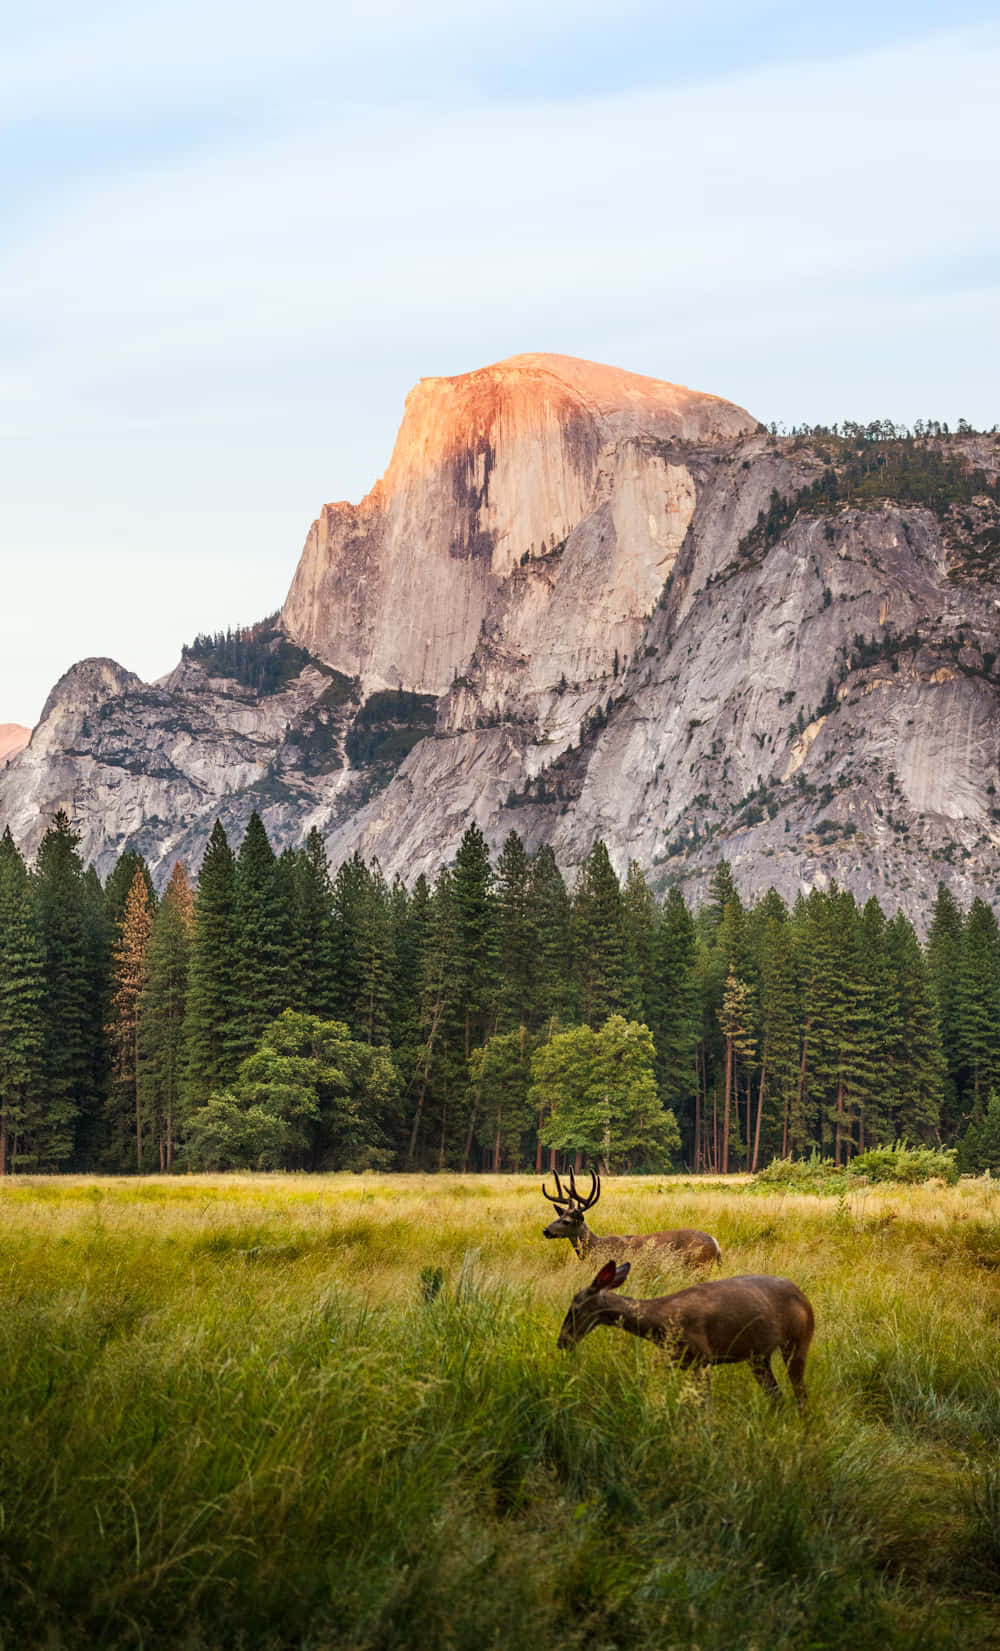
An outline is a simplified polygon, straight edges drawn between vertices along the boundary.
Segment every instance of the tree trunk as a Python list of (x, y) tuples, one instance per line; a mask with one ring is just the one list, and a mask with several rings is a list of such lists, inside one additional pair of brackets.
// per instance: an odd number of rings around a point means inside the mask
[(408, 1162), (412, 1168), (416, 1146), (428, 1081), (434, 1041), (440, 1018), (443, 1011), (443, 997), (436, 1004), (427, 1045), (423, 1075), (412, 1127), (408, 1155)]
[(694, 1163), (694, 1173), (699, 1174), (702, 1170), (702, 1152), (701, 1129), (702, 1124), (701, 1109), (701, 1089), (697, 1048), (695, 1054), (695, 1074), (696, 1080), (695, 1103)]
[(835, 1167), (841, 1167), (841, 1159), (843, 1139), (844, 1099), (844, 1090), (843, 1077), (841, 1076), (838, 1082), (837, 1097), (837, 1113), (835, 1133)]
[(750, 1168), (752, 1173), (756, 1173), (758, 1161), (766, 1078), (766, 1054), (762, 1059), (761, 1071), (758, 1095), (758, 1102), (752, 1161)]
[(723, 1175), (728, 1173), (728, 1163), (731, 1105), (733, 1058), (733, 1041), (731, 1036), (726, 1039), (726, 1070), (723, 1125), (722, 1156), (721, 1166)]
[(804, 1100), (807, 1071), (808, 1035), (811, 1024), (811, 1020), (807, 1022), (803, 1039), (802, 1054), (800, 1065), (798, 1096), (799, 1115), (801, 1119), (804, 1109)]
[(0, 1177), (5, 1176), (8, 1171), (7, 1161), (8, 1157), (8, 1128), (6, 1115), (2, 1114), (0, 1118)]
[(138, 1081), (138, 1027), (137, 1022), (133, 1040), (133, 1081), (135, 1089), (137, 1163), (137, 1172), (142, 1173), (142, 1125), (140, 1099), (140, 1087)]

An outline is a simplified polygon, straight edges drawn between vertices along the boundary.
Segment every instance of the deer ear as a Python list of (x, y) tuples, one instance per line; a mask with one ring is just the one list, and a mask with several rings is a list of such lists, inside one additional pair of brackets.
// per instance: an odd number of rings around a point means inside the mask
[(614, 1288), (617, 1288), (624, 1283), (630, 1270), (630, 1262), (625, 1262), (617, 1267), (614, 1282)]
[(617, 1279), (618, 1265), (613, 1259), (604, 1264), (593, 1280), (590, 1289), (594, 1291), (599, 1291), (613, 1286)]

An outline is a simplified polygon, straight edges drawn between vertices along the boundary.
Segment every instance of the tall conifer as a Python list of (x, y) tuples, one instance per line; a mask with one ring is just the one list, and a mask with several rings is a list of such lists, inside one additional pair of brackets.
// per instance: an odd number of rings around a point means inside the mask
[(625, 957), (623, 905), (620, 884), (611, 864), (606, 845), (599, 838), (581, 869), (573, 899), (573, 935), (575, 974), (578, 985), (581, 1019), (593, 1029), (601, 1025), (612, 1015), (620, 1013), (624, 1005), (624, 977)]
[(175, 863), (167, 889), (153, 917), (147, 953), (147, 977), (140, 1001), (139, 1044), (139, 1096), (142, 1113), (147, 1119), (160, 1170), (169, 1173), (174, 1166), (185, 1054), (184, 1028), (191, 940), (194, 927), (194, 900), (182, 862)]
[(293, 916), (280, 867), (257, 811), (252, 812), (236, 861), (234, 884), (235, 973), (241, 1008), (233, 1030), (233, 1040), (241, 1059), (253, 1051), (264, 1028), (290, 1006), (292, 966), (291, 949)]
[(214, 1090), (222, 1089), (235, 1075), (243, 1039), (236, 1036), (236, 1019), (241, 1007), (235, 968), (235, 860), (220, 820), (215, 822), (201, 866), (195, 903), (195, 920), (191, 948), (189, 983), (185, 1015), (185, 1066), (183, 1090), (185, 1110), (203, 1104)]
[(139, 1011), (140, 999), (147, 980), (147, 953), (152, 923), (146, 882), (141, 869), (137, 869), (126, 902), (113, 955), (111, 999), (111, 1018), (107, 1027), (112, 1057), (111, 1067), (112, 1091), (108, 1110), (109, 1144), (114, 1162), (121, 1168), (130, 1161), (129, 1136), (132, 1132), (135, 1168), (140, 1171), (144, 1168), (143, 1119), (139, 1078)]
[(43, 1079), (45, 1103), (37, 1154), (42, 1165), (54, 1166), (64, 1163), (73, 1154), (76, 1124), (92, 1097), (95, 1037), (88, 909), (82, 862), (78, 850), (79, 834), (74, 831), (65, 812), (60, 809), (43, 838), (38, 853), (35, 888), (38, 923), (45, 963)]
[(0, 845), (0, 1177), (21, 1165), (31, 1165), (36, 1144), (43, 1135), (40, 1083), (43, 1044), (44, 958), (36, 927), (28, 873), (7, 829)]

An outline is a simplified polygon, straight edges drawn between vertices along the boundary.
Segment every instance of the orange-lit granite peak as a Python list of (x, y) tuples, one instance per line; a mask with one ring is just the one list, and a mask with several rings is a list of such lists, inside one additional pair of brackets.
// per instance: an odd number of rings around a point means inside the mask
[(603, 620), (630, 622), (655, 599), (690, 518), (694, 495), (684, 466), (685, 448), (738, 440), (755, 428), (751, 415), (723, 400), (611, 367), (559, 355), (525, 354), (455, 377), (422, 379), (410, 393), (388, 471), (359, 507), (327, 506), (311, 529), (282, 614), (287, 633), (342, 670), (361, 676), (367, 689), (399, 686), (443, 693), (469, 657), (496, 592), (515, 569), (566, 544), (581, 524), (606, 504), (614, 517), (607, 555), (610, 584), (622, 586), (621, 553), (630, 563), (625, 589), (612, 596)]
[(0, 767), (4, 766), (22, 751), (30, 740), (31, 730), (21, 725), (13, 723), (2, 723), (0, 727)]

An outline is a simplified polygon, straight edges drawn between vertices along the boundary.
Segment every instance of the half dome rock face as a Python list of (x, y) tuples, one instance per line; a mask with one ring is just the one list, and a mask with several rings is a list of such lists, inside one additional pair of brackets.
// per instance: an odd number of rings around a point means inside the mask
[[(602, 516), (587, 548), (587, 595), (603, 634), (627, 649), (634, 625), (654, 602), (688, 526), (694, 505), (694, 487), (684, 461), (689, 451), (737, 440), (754, 429), (755, 420), (731, 403), (656, 380), (564, 356), (528, 354), (459, 377), (423, 379), (410, 394), (389, 469), (360, 506), (328, 505), (310, 532), (281, 617), (288, 635), (340, 670), (361, 677), (365, 691), (400, 686), (441, 695), (468, 661), (505, 581), (518, 569), (547, 559), (546, 593), (553, 595), (558, 581), (557, 561), (589, 519)], [(536, 619), (547, 631), (560, 610), (545, 598)]]

